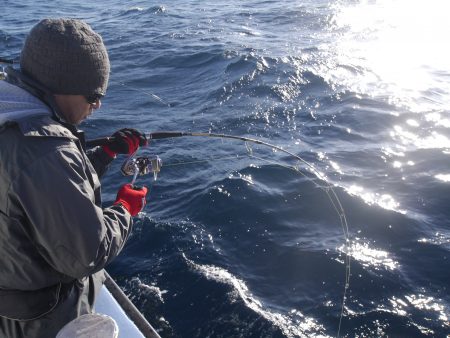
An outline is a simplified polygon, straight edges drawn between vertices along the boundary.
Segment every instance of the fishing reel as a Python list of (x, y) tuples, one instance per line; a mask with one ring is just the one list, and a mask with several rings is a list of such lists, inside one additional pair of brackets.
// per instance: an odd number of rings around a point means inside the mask
[(141, 176), (146, 175), (152, 172), (154, 176), (154, 180), (156, 180), (157, 176), (161, 169), (162, 165), (162, 160), (156, 155), (152, 157), (150, 156), (140, 156), (136, 157), (132, 156), (126, 159), (121, 168), (121, 172), (126, 176), (133, 176), (132, 185), (136, 180), (137, 176)]

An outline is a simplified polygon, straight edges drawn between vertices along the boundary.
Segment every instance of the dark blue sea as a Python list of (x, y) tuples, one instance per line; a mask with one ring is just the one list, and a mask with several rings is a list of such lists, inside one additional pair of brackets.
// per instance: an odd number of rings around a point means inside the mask
[[(305, 162), (265, 146), (199, 136), (153, 141), (140, 155), (158, 155), (164, 163), (156, 182), (152, 175), (140, 177), (136, 183), (150, 187), (147, 207), (134, 226), (134, 230), (122, 253), (107, 269), (162, 337), (448, 337), (450, 330), (450, 81), (448, 1), (367, 0), (243, 1), (83, 1), (67, 0), (39, 2), (2, 0), (0, 24), (0, 56), (17, 60), (28, 30), (44, 17), (73, 17), (83, 19), (103, 36), (112, 64), (109, 89), (100, 110), (80, 126), (90, 138), (106, 136), (123, 127), (133, 127), (148, 132), (165, 130), (221, 133), (260, 139), (300, 156)], [(124, 157), (117, 159), (103, 180), (104, 205), (111, 205), (119, 187), (131, 179), (119, 173)], [(349, 284), (345, 279), (350, 267)]]

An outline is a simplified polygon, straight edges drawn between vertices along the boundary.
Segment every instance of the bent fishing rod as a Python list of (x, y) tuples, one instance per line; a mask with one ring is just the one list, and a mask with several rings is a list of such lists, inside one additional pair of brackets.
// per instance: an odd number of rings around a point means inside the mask
[[(254, 157), (249, 143), (252, 143), (265, 146), (284, 153), (296, 159), (307, 166), (318, 178), (325, 182), (324, 186), (315, 183), (320, 188), (327, 194), (335, 210), (339, 216), (343, 232), (348, 243), (349, 235), (348, 225), (344, 209), (338, 196), (332, 186), (320, 172), (310, 163), (298, 155), (281, 147), (258, 139), (240, 136), (207, 132), (160, 131), (146, 134), (148, 140), (154, 140), (183, 137), (205, 137), (227, 139), (237, 140), (245, 142), (249, 155)], [(143, 175), (153, 171), (155, 177), (160, 170), (161, 162), (159, 158), (151, 159), (144, 157), (135, 158), (133, 153), (122, 167), (122, 172), (126, 175), (134, 176), (132, 184), (136, 179), (138, 175)], [(115, 139), (112, 137), (105, 137), (86, 141), (86, 146), (89, 148), (97, 146), (106, 145)], [(277, 162), (277, 164), (294, 170), (300, 173), (304, 176), (309, 178), (296, 166), (283, 165)], [(348, 284), (350, 271), (347, 271), (346, 284)]]
[[(240, 136), (225, 134), (198, 132), (167, 131), (159, 131), (157, 132), (153, 132), (146, 135), (148, 140), (154, 140), (171, 138), (186, 137), (208, 137), (217, 138), (238, 140), (242, 141), (266, 146), (271, 148), (285, 153), (296, 158), (298, 160), (302, 162), (312, 169), (317, 173), (316, 169), (309, 163), (303, 159), (299, 156), (279, 146), (257, 139)], [(112, 137), (105, 137), (86, 141), (86, 146), (89, 148), (97, 146), (106, 145), (114, 140)]]
[[(252, 150), (248, 144), (251, 143), (265, 146), (284, 153), (296, 159), (304, 164), (316, 174), (318, 178), (325, 182), (324, 186), (315, 184), (325, 192), (338, 215), (345, 239), (345, 247), (347, 248), (349, 244), (349, 232), (348, 225), (344, 209), (338, 196), (332, 186), (318, 170), (311, 164), (298, 155), (281, 147), (258, 139), (240, 136), (207, 132), (160, 131), (146, 134), (148, 140), (154, 140), (184, 137), (203, 137), (227, 139), (237, 140), (245, 142), (250, 157), (257, 157), (252, 155)], [(144, 175), (150, 172), (154, 173), (156, 180), (156, 175), (160, 170), (161, 162), (158, 157), (152, 159), (145, 157), (138, 157), (134, 158), (134, 153), (125, 162), (121, 169), (123, 174), (133, 176), (133, 184), (139, 174)], [(337, 337), (340, 337), (340, 333), (344, 311), (346, 298), (350, 283), (350, 255), (345, 251), (345, 272), (344, 289), (338, 328)], [(112, 137), (105, 137), (86, 141), (86, 146), (90, 148), (97, 146), (106, 145), (115, 139)], [(275, 163), (298, 172), (310, 180), (297, 166), (284, 165)]]
[[(284, 153), (296, 159), (304, 164), (320, 179), (326, 183), (326, 186), (318, 186), (325, 191), (339, 216), (343, 230), (348, 241), (348, 227), (344, 210), (340, 201), (332, 186), (320, 172), (310, 163), (298, 155), (281, 147), (258, 139), (234, 135), (205, 132), (162, 131), (157, 131), (146, 135), (148, 140), (153, 140), (173, 138), (184, 137), (205, 137), (227, 139), (237, 140), (245, 142), (250, 156), (252, 156), (252, 148), (247, 144), (252, 143), (265, 146)], [(146, 158), (135, 158), (137, 161), (128, 162), (128, 168), (123, 168), (122, 172), (127, 175), (134, 175), (133, 183), (136, 178), (140, 169), (141, 171), (140, 175), (149, 173), (149, 171), (153, 171), (155, 175), (160, 171), (161, 163), (158, 158), (156, 162)], [(97, 146), (107, 145), (115, 139), (112, 137), (105, 137), (86, 141), (86, 147), (91, 148)], [(287, 167), (301, 173), (298, 167), (285, 165)], [(134, 154), (132, 154), (129, 160), (133, 160)]]

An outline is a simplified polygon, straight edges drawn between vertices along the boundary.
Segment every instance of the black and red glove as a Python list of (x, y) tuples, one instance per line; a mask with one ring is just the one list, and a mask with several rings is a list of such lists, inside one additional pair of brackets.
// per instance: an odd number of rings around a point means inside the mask
[(117, 131), (110, 137), (111, 141), (107, 144), (102, 146), (103, 150), (112, 158), (115, 158), (117, 154), (126, 154), (130, 155), (134, 153), (140, 146), (144, 146), (148, 144), (146, 136), (142, 133), (135, 129), (129, 128), (125, 128)]
[(132, 216), (136, 216), (144, 207), (146, 203), (146, 195), (148, 191), (147, 187), (141, 187), (137, 188), (130, 184), (125, 184), (118, 191), (116, 200), (113, 205), (122, 204), (129, 212)]

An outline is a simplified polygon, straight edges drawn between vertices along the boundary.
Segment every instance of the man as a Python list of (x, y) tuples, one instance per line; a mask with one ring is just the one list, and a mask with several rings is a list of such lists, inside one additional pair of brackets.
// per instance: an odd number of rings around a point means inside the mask
[(131, 230), (132, 218), (144, 207), (147, 188), (136, 189), (129, 185), (122, 186), (113, 205), (102, 210), (99, 179), (118, 153), (130, 154), (147, 143), (145, 136), (134, 129), (124, 129), (114, 133), (110, 144), (85, 151), (83, 134), (75, 127), (101, 105), (100, 99), (105, 94), (110, 70), (108, 55), (101, 37), (82, 21), (69, 19), (44, 19), (34, 27), (25, 41), (20, 60), (20, 71), (8, 68), (6, 81), (0, 81), (0, 337), (54, 337), (65, 324), (80, 315), (92, 312), (96, 294), (104, 281), (103, 268), (117, 256), (123, 247)]

